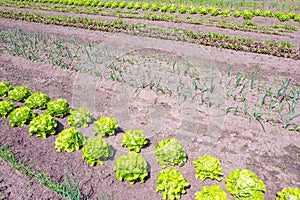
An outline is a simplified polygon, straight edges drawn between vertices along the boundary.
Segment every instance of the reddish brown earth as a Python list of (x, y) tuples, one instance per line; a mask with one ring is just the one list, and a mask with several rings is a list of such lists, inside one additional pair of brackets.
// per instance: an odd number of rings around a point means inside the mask
[[(219, 116), (221, 111), (188, 101), (179, 101), (174, 97), (155, 93), (148, 89), (138, 90), (123, 86), (119, 83), (97, 79), (88, 75), (67, 70), (62, 70), (45, 63), (33, 62), (3, 53), (0, 56), (0, 81), (10, 81), (12, 85), (25, 85), (33, 91), (42, 91), (53, 99), (64, 98), (68, 100), (74, 108), (81, 106), (90, 109), (96, 119), (103, 115), (114, 117), (123, 130), (134, 129), (142, 129), (152, 143), (141, 152), (151, 167), (149, 178), (143, 183), (138, 183), (131, 185), (126, 181), (121, 183), (116, 179), (113, 169), (114, 159), (128, 150), (120, 146), (122, 132), (107, 139), (116, 150), (115, 158), (105, 162), (104, 166), (90, 167), (81, 157), (81, 150), (71, 153), (57, 153), (54, 147), (55, 135), (45, 139), (30, 137), (27, 132), (28, 126), (11, 128), (7, 119), (1, 118), (0, 140), (1, 144), (7, 143), (21, 158), (26, 158), (27, 162), (44, 169), (55, 182), (63, 181), (64, 173), (68, 172), (78, 181), (85, 198), (90, 197), (96, 199), (99, 189), (114, 195), (114, 199), (161, 199), (161, 195), (155, 192), (156, 178), (160, 169), (153, 154), (153, 150), (159, 141), (171, 137), (177, 137), (184, 146), (188, 156), (188, 160), (184, 167), (177, 168), (191, 185), (181, 199), (192, 200), (196, 191), (200, 191), (203, 185), (213, 185), (219, 182), (207, 180), (203, 182), (195, 178), (195, 171), (192, 161), (205, 154), (220, 158), (224, 173), (224, 179), (220, 182), (221, 188), (225, 190), (225, 179), (231, 171), (237, 168), (253, 170), (264, 182), (267, 188), (265, 199), (274, 199), (277, 192), (285, 187), (300, 187), (300, 141), (299, 132), (288, 131), (280, 127), (264, 124), (265, 132), (257, 121), (250, 121), (246, 118), (229, 114), (225, 116)], [(5, 29), (19, 27), (25, 31), (35, 31), (54, 34), (67, 38), (72, 36), (84, 43), (92, 41), (105, 42), (115, 46), (128, 46), (128, 51), (137, 48), (152, 49), (160, 53), (172, 52), (174, 56), (181, 56), (193, 63), (210, 63), (217, 66), (231, 65), (234, 73), (241, 71), (249, 74), (255, 70), (259, 79), (270, 84), (275, 80), (282, 80), (289, 77), (296, 82), (300, 81), (299, 61), (249, 53), (222, 50), (183, 43), (115, 34), (102, 33), (63, 27), (51, 26), (32, 23), (1, 19), (0, 28)], [(35, 181), (27, 179), (4, 162), (0, 160), (0, 181), (1, 197), (5, 199), (59, 199), (58, 195), (45, 188)], [(57, 119), (60, 123), (60, 129), (69, 127), (65, 119)], [(83, 131), (87, 137), (93, 136), (91, 127)]]

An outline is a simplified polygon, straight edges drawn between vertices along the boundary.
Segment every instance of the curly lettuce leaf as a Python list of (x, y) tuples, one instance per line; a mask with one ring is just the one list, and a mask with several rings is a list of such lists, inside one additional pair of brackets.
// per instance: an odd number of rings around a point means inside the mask
[(47, 103), (50, 101), (50, 97), (49, 97), (45, 94), (40, 92), (36, 92), (34, 93), (25, 100), (25, 104), (30, 108), (34, 109), (38, 108), (41, 109), (45, 109), (47, 107)]
[(161, 192), (162, 194), (163, 199), (166, 200), (167, 198), (171, 200), (178, 199), (182, 196), (181, 195), (186, 193), (185, 187), (187, 187), (191, 184), (184, 179), (183, 175), (174, 168), (166, 168), (168, 169), (161, 170), (160, 173), (157, 178), (156, 191), (157, 192)]
[(6, 97), (8, 93), (12, 88), (13, 90), (13, 87), (7, 82), (0, 82), (0, 96), (2, 97)]
[(17, 86), (15, 87), (11, 90), (8, 92), (8, 99), (12, 101), (15, 101), (22, 102), (31, 95), (31, 92), (27, 87), (23, 86)]
[(249, 199), (263, 200), (264, 198), (264, 193), (266, 190), (266, 188), (262, 180), (258, 178), (256, 174), (252, 171), (247, 169), (243, 170), (239, 169), (234, 169), (229, 175), (226, 179), (226, 187), (229, 192), (233, 195), (234, 199), (238, 199), (251, 200)]
[(23, 126), (27, 124), (32, 120), (35, 115), (33, 111), (31, 109), (26, 106), (18, 108), (17, 108), (11, 112), (8, 116), (9, 122), (11, 127), (16, 126)]
[(45, 138), (50, 135), (54, 135), (56, 132), (57, 123), (54, 118), (50, 115), (45, 113), (46, 114), (41, 114), (35, 117), (30, 123), (29, 129), (28, 131), (30, 136), (34, 135), (39, 136), (43, 138)]
[(124, 154), (119, 157), (118, 158), (115, 163), (114, 168), (115, 174), (116, 172), (116, 177), (119, 181), (128, 180), (130, 184), (134, 184), (136, 182), (144, 182), (144, 180), (148, 175), (148, 164), (144, 158), (139, 154), (135, 152), (129, 152), (128, 154)]
[(13, 102), (4, 101), (0, 101), (0, 113), (1, 117), (6, 118), (11, 111), (12, 111), (16, 108), (15, 104), (11, 103)]
[(201, 191), (199, 193), (199, 191), (195, 193), (195, 196), (194, 200), (229, 200), (229, 199), (225, 191), (221, 190), (219, 185), (215, 185), (213, 186), (203, 186)]
[(58, 99), (54, 100), (50, 100), (47, 105), (47, 109), (46, 113), (50, 114), (51, 116), (56, 117), (62, 118), (66, 115), (69, 114), (70, 110), (69, 103), (64, 99)]
[(203, 181), (207, 179), (208, 178), (213, 179), (211, 180), (215, 179), (221, 182), (223, 174), (222, 168), (218, 159), (210, 156), (208, 155), (206, 155), (202, 157), (198, 157), (198, 159), (194, 161), (193, 160), (193, 164), (196, 168), (196, 179), (197, 177), (199, 178)]
[(92, 122), (92, 117), (91, 113), (87, 110), (80, 108), (69, 111), (70, 112), (70, 116), (68, 118), (68, 124), (75, 127), (81, 127), (85, 128), (89, 126), (87, 125)]
[(278, 192), (276, 196), (276, 200), (299, 200), (300, 198), (300, 189), (298, 188), (284, 188), (283, 190)]
[(73, 127), (64, 130), (58, 134), (58, 136), (55, 141), (55, 147), (58, 152), (72, 152), (76, 150), (79, 150), (84, 144), (86, 140), (85, 136), (81, 133), (82, 132), (77, 131), (75, 127)]
[(131, 151), (140, 152), (141, 148), (145, 146), (147, 144), (147, 140), (145, 136), (141, 130), (127, 130), (124, 135), (123, 133), (121, 144), (121, 145), (126, 147)]
[(170, 138), (159, 142), (156, 147), (154, 151), (155, 154), (157, 158), (157, 160), (162, 168), (165, 168), (167, 164), (169, 164), (175, 166), (175, 165), (180, 166), (180, 167), (184, 165), (187, 160), (187, 156), (183, 147), (176, 138)]
[(94, 134), (97, 135), (105, 136), (107, 135), (109, 136), (114, 135), (118, 127), (118, 123), (112, 118), (104, 116), (99, 119), (100, 120), (95, 121), (94, 126), (95, 127)]
[(96, 164), (101, 165), (105, 164), (102, 161), (111, 157), (114, 155), (114, 152), (109, 143), (106, 142), (104, 138), (100, 137), (96, 138), (89, 138), (84, 146), (82, 150), (82, 156), (85, 160), (90, 166), (94, 166)]

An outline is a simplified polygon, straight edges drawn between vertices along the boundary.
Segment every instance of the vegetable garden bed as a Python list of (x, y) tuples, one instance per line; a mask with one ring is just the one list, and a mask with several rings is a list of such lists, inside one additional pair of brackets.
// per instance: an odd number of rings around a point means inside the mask
[[(59, 17), (32, 12), (6, 11), (1, 8), (2, 18), (0, 24), (1, 32), (0, 81), (9, 82), (12, 87), (25, 86), (32, 92), (24, 91), (24, 103), (20, 101), (17, 91), (1, 98), (0, 102), (11, 100), (18, 107), (28, 106), (38, 116), (28, 125), (29, 121), (22, 121), (27, 125), (13, 128), (9, 125), (23, 125), (13, 111), (9, 118), (1, 118), (0, 144), (1, 148), (0, 199), (58, 199), (62, 198), (77, 199), (161, 199), (166, 195), (171, 199), (175, 197), (183, 199), (206, 198), (205, 194), (212, 191), (222, 199), (254, 194), (258, 198), (275, 199), (278, 192), (287, 187), (299, 188), (300, 147), (299, 86), (299, 62), (297, 48), (286, 43), (267, 43), (263, 40), (253, 42), (248, 38), (241, 39), (238, 44), (260, 49), (271, 47), (269, 51), (284, 52), (284, 57), (270, 53), (263, 55), (255, 51), (220, 49), (220, 34), (212, 33), (200, 35), (219, 44), (205, 47), (193, 42), (195, 31), (164, 32), (160, 29), (121, 22), (92, 21), (89, 16), (85, 18)], [(245, 194), (246, 187), (236, 191), (235, 184), (241, 184), (239, 176), (249, 179), (258, 184)], [(57, 121), (55, 131), (38, 129), (39, 120), (46, 121), (48, 125), (55, 126), (50, 115)], [(43, 104), (51, 99), (67, 99), (57, 109), (53, 100), (43, 110)], [(70, 126), (75, 126), (88, 140), (85, 146), (85, 139)], [(222, 36), (225, 43), (232, 43), (231, 36)], [(92, 27), (105, 27), (105, 34)], [(97, 136), (104, 136), (104, 140), (89, 140)], [(103, 149), (92, 148), (94, 144), (103, 145)], [(177, 191), (170, 189), (170, 182), (176, 185)], [(96, 151), (102, 155), (100, 160), (95, 159)], [(100, 118), (104, 116), (114, 117), (115, 122), (110, 119)], [(76, 141), (67, 147), (63, 142)], [(82, 113), (84, 120), (74, 119)], [(81, 110), (69, 110), (68, 106), (72, 109), (83, 108), (88, 112)], [(110, 124), (111, 130), (105, 126), (101, 123)], [(293, 190), (284, 190), (282, 194), (289, 193)], [(33, 117), (30, 110), (28, 120)], [(167, 179), (170, 175), (178, 179)], [(134, 160), (139, 166), (131, 165)], [(14, 178), (19, 184), (12, 184)], [(11, 152), (3, 145), (8, 145)], [(40, 97), (41, 104), (36, 103)], [(157, 37), (153, 38), (154, 30)]]

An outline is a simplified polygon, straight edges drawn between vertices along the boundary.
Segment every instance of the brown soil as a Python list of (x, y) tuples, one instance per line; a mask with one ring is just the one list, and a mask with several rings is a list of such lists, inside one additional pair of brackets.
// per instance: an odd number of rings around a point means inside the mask
[[(28, 126), (15, 128), (10, 127), (7, 119), (1, 118), (0, 143), (6, 143), (22, 157), (26, 157), (29, 163), (42, 168), (49, 174), (55, 182), (63, 181), (64, 174), (68, 171), (77, 180), (85, 197), (96, 198), (99, 189), (114, 195), (114, 199), (161, 199), (161, 195), (155, 192), (156, 178), (160, 169), (153, 154), (153, 150), (159, 141), (171, 137), (177, 137), (185, 148), (188, 155), (188, 160), (186, 164), (178, 169), (191, 185), (186, 194), (181, 197), (187, 200), (193, 199), (195, 192), (200, 191), (203, 185), (218, 184), (218, 181), (207, 181), (203, 182), (195, 178), (195, 171), (192, 161), (205, 154), (209, 154), (220, 159), (225, 177), (235, 168), (252, 169), (264, 182), (267, 188), (265, 199), (275, 199), (276, 192), (285, 187), (300, 187), (300, 181), (300, 155), (300, 141), (298, 132), (290, 132), (278, 126), (264, 124), (265, 132), (257, 121), (250, 121), (246, 118), (229, 114), (225, 116), (219, 116), (219, 110), (189, 101), (179, 101), (174, 97), (155, 93), (149, 89), (137, 90), (115, 82), (100, 80), (85, 74), (59, 69), (44, 63), (34, 63), (19, 57), (2, 54), (0, 58), (0, 81), (9, 81), (14, 85), (23, 85), (29, 87), (33, 92), (42, 91), (54, 99), (61, 98), (67, 99), (73, 107), (81, 107), (88, 108), (93, 114), (96, 119), (103, 115), (114, 117), (123, 130), (134, 129), (142, 129), (152, 143), (141, 152), (151, 167), (149, 178), (143, 183), (138, 183), (131, 185), (126, 181), (121, 183), (116, 179), (113, 169), (114, 160), (106, 161), (104, 166), (90, 167), (81, 157), (81, 150), (71, 153), (57, 153), (54, 147), (55, 135), (45, 139), (28, 136)], [(171, 52), (176, 56), (181, 56), (193, 64), (208, 63), (218, 66), (224, 66), (230, 64), (233, 68), (233, 72), (242, 71), (246, 73), (257, 72), (259, 78), (270, 84), (276, 79), (282, 80), (289, 77), (296, 81), (300, 80), (299, 61), (278, 58), (270, 56), (216, 49), (183, 43), (116, 34), (111, 35), (104, 33), (31, 23), (0, 19), (0, 27), (5, 29), (19, 27), (23, 30), (56, 34), (66, 38), (71, 37), (80, 38), (83, 43), (93, 41), (104, 42), (121, 49), (127, 46), (127, 52), (137, 49), (152, 49), (158, 52)], [(1, 160), (0, 184), (2, 199), (59, 199), (57, 195), (33, 181), (25, 178)], [(120, 145), (122, 132), (107, 139), (116, 150), (115, 158), (128, 151)], [(57, 119), (60, 123), (60, 129), (69, 127), (65, 119)], [(93, 126), (83, 131), (88, 138), (92, 136)], [(225, 191), (225, 179), (220, 184)]]

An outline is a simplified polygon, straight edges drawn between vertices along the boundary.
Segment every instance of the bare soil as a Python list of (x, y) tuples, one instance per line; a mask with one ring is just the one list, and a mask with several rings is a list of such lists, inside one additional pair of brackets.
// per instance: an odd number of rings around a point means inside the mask
[[(155, 192), (156, 178), (160, 169), (153, 154), (153, 150), (158, 142), (169, 137), (177, 137), (185, 148), (188, 156), (188, 160), (184, 167), (177, 168), (191, 185), (181, 199), (192, 200), (196, 191), (200, 191), (203, 185), (213, 185), (219, 182), (207, 180), (203, 182), (195, 178), (195, 171), (192, 161), (205, 154), (220, 158), (224, 173), (224, 180), (220, 182), (221, 188), (225, 190), (225, 177), (236, 168), (253, 170), (264, 182), (267, 188), (265, 199), (275, 199), (276, 193), (286, 187), (300, 187), (300, 143), (299, 132), (292, 132), (277, 126), (264, 124), (265, 132), (257, 121), (250, 121), (246, 118), (229, 114), (221, 117), (219, 110), (189, 101), (179, 101), (174, 97), (155, 93), (148, 89), (137, 90), (112, 81), (105, 81), (85, 74), (59, 69), (45, 63), (32, 62), (21, 58), (2, 53), (0, 57), (0, 81), (9, 81), (13, 85), (25, 85), (33, 91), (40, 91), (45, 93), (53, 99), (64, 98), (68, 100), (73, 108), (81, 106), (90, 109), (96, 119), (103, 115), (114, 117), (124, 131), (130, 129), (142, 129), (152, 143), (141, 152), (151, 167), (149, 176), (145, 183), (138, 183), (131, 185), (126, 181), (121, 183), (116, 179), (113, 169), (114, 160), (120, 155), (129, 151), (120, 146), (122, 132), (107, 139), (117, 152), (114, 159), (106, 161), (104, 166), (90, 167), (81, 157), (81, 150), (71, 153), (57, 153), (54, 147), (55, 135), (45, 139), (28, 136), (28, 126), (20, 127), (10, 127), (7, 119), (0, 118), (0, 144), (6, 143), (22, 157), (26, 158), (29, 163), (42, 168), (52, 177), (53, 181), (58, 182), (63, 180), (66, 171), (78, 181), (84, 196), (96, 199), (98, 191), (102, 190), (114, 195), (114, 199), (161, 199), (161, 195)], [(210, 63), (217, 66), (226, 66), (231, 65), (234, 73), (241, 71), (249, 74), (256, 70), (259, 79), (269, 84), (276, 79), (282, 80), (289, 77), (296, 82), (300, 80), (299, 61), (249, 53), (245, 53), (200, 46), (183, 43), (115, 34), (111, 34), (76, 29), (2, 19), (0, 19), (0, 27), (6, 29), (18, 27), (26, 31), (35, 31), (54, 34), (67, 38), (72, 37), (80, 39), (83, 43), (93, 41), (110, 43), (116, 46), (128, 46), (129, 50), (136, 48), (147, 48), (159, 52), (172, 52), (176, 55), (184, 57), (192, 63)], [(22, 176), (1, 160), (0, 185), (2, 198), (18, 200), (31, 199), (60, 199), (57, 195), (37, 183)], [(82, 130), (86, 136), (92, 137), (93, 126)], [(65, 119), (58, 119), (60, 125), (59, 131), (68, 126)]]

